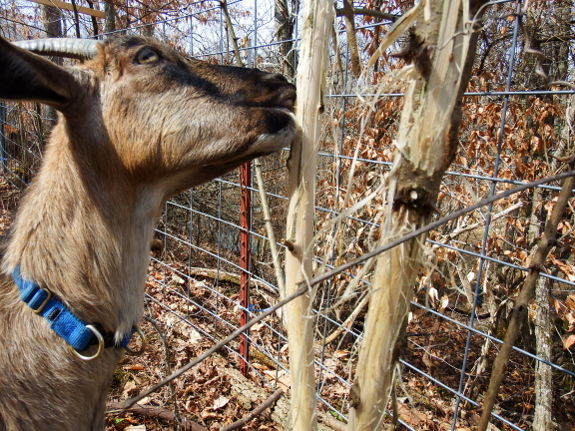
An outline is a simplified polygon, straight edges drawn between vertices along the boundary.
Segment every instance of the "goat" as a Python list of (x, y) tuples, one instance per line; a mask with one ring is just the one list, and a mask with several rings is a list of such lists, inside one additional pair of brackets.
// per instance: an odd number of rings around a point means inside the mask
[[(144, 288), (153, 230), (165, 201), (171, 196), (223, 174), (254, 158), (274, 152), (290, 144), (298, 133), (293, 114), (295, 89), (283, 76), (250, 69), (215, 65), (182, 55), (159, 41), (135, 36), (124, 36), (102, 42), (59, 40), (60, 46), (41, 41), (27, 41), (20, 47), (0, 37), (0, 100), (43, 102), (59, 111), (57, 122), (46, 146), (43, 163), (21, 202), (3, 255), (0, 282), (0, 430), (104, 430), (105, 399), (116, 366), (123, 354), (125, 346), (143, 314)], [(77, 352), (51, 328), (52, 321), (67, 310), (90, 326), (81, 328), (97, 346)], [(59, 66), (32, 52), (89, 59), (82, 64), (68, 67)], [(54, 299), (66, 308), (43, 316), (44, 310)], [(32, 286), (36, 288), (32, 302), (27, 304), (18, 296)], [(42, 308), (40, 316), (33, 311)]]

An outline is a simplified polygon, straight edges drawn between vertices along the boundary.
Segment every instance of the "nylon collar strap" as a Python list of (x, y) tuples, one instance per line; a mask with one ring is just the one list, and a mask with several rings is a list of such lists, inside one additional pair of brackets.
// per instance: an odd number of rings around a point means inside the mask
[[(20, 298), (24, 302), (38, 315), (43, 317), (49, 322), (52, 329), (55, 332), (77, 351), (83, 351), (93, 344), (98, 344), (98, 341), (92, 330), (86, 327), (87, 323), (79, 318), (64, 304), (52, 295), (50, 291), (41, 287), (33, 281), (24, 279), (21, 275), (19, 265), (11, 272), (14, 281), (20, 292)], [(105, 347), (113, 347), (126, 348), (133, 334), (133, 331), (127, 334), (119, 344), (115, 344), (114, 339), (114, 333), (110, 333), (101, 331), (105, 341)]]

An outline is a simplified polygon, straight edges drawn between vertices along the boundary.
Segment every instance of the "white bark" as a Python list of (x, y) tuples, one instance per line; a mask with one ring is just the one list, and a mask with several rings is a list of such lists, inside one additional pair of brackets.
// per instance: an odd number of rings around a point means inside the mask
[[(413, 17), (418, 23), (416, 31), (424, 43), (420, 59), (424, 60), (429, 52), (429, 61), (416, 63), (418, 73), (413, 72), (405, 93), (403, 110), (396, 142), (397, 149), (389, 181), (386, 216), (381, 233), (382, 245), (428, 223), (430, 206), (435, 203), (440, 179), (454, 154), (459, 120), (457, 104), (469, 77), (470, 65), (468, 55), (471, 39), (470, 31), (464, 31), (463, 17), (469, 17), (468, 2), (459, 0), (428, 0), (419, 3)], [(371, 290), (371, 296), (354, 384), (350, 398), (350, 421), (348, 427), (349, 431), (375, 431), (381, 429), (394, 377), (395, 364), (397, 360), (396, 343), (402, 335), (413, 290), (414, 279), (421, 262), (420, 256), (424, 238), (420, 237), (382, 254), (379, 258)], [(388, 34), (394, 34), (393, 28)]]
[[(298, 98), (296, 110), (296, 117), (301, 127), (301, 140), (293, 143), (291, 152), (288, 193), (289, 200), (286, 234), (288, 250), (286, 254), (286, 291), (282, 293), (287, 296), (296, 290), (299, 283), (304, 282), (312, 276), (312, 254), (311, 243), (313, 238), (315, 181), (316, 175), (316, 159), (320, 129), (319, 119), (322, 109), (321, 97), (326, 68), (328, 39), (334, 14), (333, 4), (327, 0), (305, 0), (303, 14), (304, 21), (300, 53), (300, 61), (297, 72), (297, 88)], [(314, 322), (311, 311), (312, 291), (306, 293), (285, 306), (290, 356), (291, 398), (292, 402), (288, 429), (296, 431), (313, 431), (317, 430), (316, 405), (316, 393), (313, 346), (313, 334)]]

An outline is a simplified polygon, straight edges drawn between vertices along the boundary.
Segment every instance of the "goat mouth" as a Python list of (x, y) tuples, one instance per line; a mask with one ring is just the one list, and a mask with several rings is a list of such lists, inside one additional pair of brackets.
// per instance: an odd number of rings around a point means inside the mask
[(272, 106), (269, 108), (279, 110), (288, 114), (294, 114), (294, 101), (290, 99), (280, 104)]
[(294, 113), (295, 101), (296, 100), (295, 89), (287, 87), (289, 88), (284, 89), (274, 102), (271, 103), (269, 107), (281, 110), (285, 112), (293, 114)]
[(286, 107), (279, 106), (275, 106), (271, 108), (274, 109), (276, 109), (289, 114), (294, 114), (294, 113), (293, 109), (286, 108)]
[(294, 112), (295, 99), (293, 98), (288, 98), (283, 101), (283, 102), (279, 104), (278, 109), (285, 110), (292, 113)]

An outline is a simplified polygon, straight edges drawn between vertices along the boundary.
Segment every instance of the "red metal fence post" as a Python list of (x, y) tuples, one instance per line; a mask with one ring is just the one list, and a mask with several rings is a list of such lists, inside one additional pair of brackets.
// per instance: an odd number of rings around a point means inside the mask
[[(251, 207), (251, 161), (241, 166), (240, 173), (241, 200), (240, 207), (240, 261), (241, 269), (240, 303), (243, 308), (240, 315), (240, 326), (246, 324), (249, 318), (247, 310), (249, 306), (250, 260), (250, 239), (251, 217), (250, 209)], [(249, 349), (248, 333), (245, 333), (240, 336), (240, 341), (239, 352), (242, 359), (240, 363), (240, 371), (246, 376), (248, 371)]]

